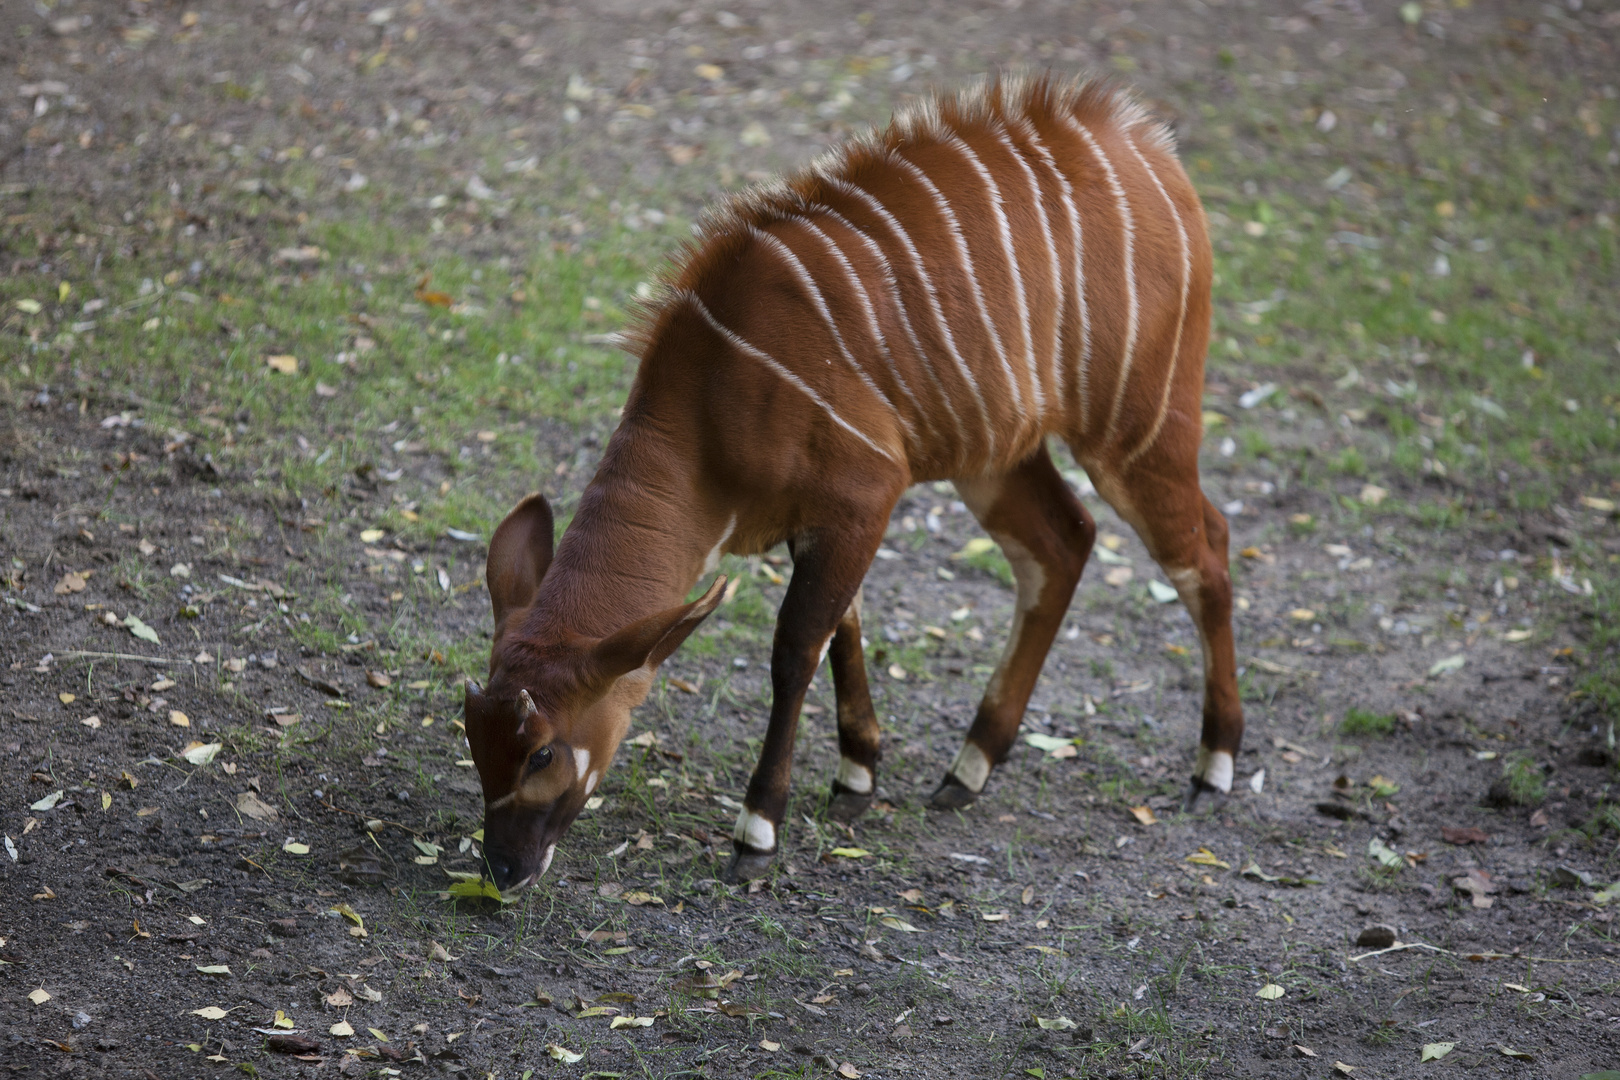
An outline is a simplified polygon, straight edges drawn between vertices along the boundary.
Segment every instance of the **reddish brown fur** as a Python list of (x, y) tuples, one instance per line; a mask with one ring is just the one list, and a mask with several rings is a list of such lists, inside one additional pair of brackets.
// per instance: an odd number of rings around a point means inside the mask
[[(1101, 493), (1138, 531), (1188, 602), (1206, 645), (1206, 718), (1195, 785), (1227, 788), (1243, 725), (1233, 662), (1225, 524), (1197, 487), (1202, 369), (1209, 322), (1210, 255), (1199, 200), (1174, 158), (1168, 134), (1119, 92), (1093, 83), (1067, 87), (1045, 79), (996, 83), (920, 106), (786, 181), (744, 194), (721, 208), (638, 333), (642, 362), (620, 425), (553, 558), (545, 502), (533, 496), (496, 532), (488, 574), (498, 624), (488, 691), (469, 690), (468, 728), (489, 806), (490, 862), (503, 886), (530, 879), (611, 758), (658, 664), (718, 601), (718, 583), (696, 604), (681, 603), (713, 555), (791, 546), (796, 569), (779, 617), (772, 659), (773, 703), (760, 764), (749, 786), (731, 873), (745, 877), (764, 869), (785, 809), (797, 708), (828, 639), (839, 700), (841, 766), (833, 810), (856, 814), (870, 801), (879, 740), (860, 662), (857, 591), (897, 499), (912, 482), (950, 478), (1019, 572), (1019, 596), (1012, 637), (956, 764), (933, 799), (941, 807), (969, 803), (1007, 750), (1089, 552), (1094, 525), (1047, 458), (1046, 436), (1064, 438)], [(553, 762), (526, 774), (523, 762), (549, 745)], [(531, 694), (538, 711), (520, 722), (518, 690)]]

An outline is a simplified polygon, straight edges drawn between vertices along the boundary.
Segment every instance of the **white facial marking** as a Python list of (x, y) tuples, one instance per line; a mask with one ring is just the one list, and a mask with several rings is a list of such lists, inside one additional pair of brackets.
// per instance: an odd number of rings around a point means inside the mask
[(841, 757), (836, 776), (836, 781), (848, 790), (858, 794), (870, 794), (873, 790), (873, 777), (871, 771), (866, 767), (847, 758)]
[(584, 790), (584, 792), (588, 797), (596, 787), (600, 778), (600, 772), (592, 772), (587, 778)]
[(745, 807), (739, 815), (733, 834), (734, 840), (745, 844), (758, 851), (774, 851), (776, 846), (775, 827), (771, 822)]
[(966, 787), (975, 793), (981, 792), (991, 770), (991, 765), (986, 756), (975, 744), (969, 742), (964, 744), (950, 769), (951, 774)]
[(533, 876), (536, 879), (545, 874), (552, 862), (555, 852), (556, 845), (552, 844), (547, 847), (543, 855), (540, 866)]
[(1201, 746), (1199, 750), (1194, 776), (1222, 793), (1230, 793), (1234, 774), (1234, 762), (1231, 754), (1222, 750), (1211, 751)]
[(583, 747), (575, 747), (573, 751), (576, 769), (576, 776), (585, 776), (589, 769), (591, 758), (590, 750)]

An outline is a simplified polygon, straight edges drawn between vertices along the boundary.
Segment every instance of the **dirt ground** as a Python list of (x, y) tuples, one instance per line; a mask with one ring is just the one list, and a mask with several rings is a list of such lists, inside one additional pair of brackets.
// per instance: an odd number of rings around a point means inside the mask
[[(1620, 555), (1616, 520), (1564, 494), (1548, 510), (1515, 510), (1509, 480), (1451, 493), (1478, 513), (1456, 528), (1342, 512), (1365, 496), (1360, 478), (1304, 483), (1286, 462), (1208, 450), (1205, 489), (1231, 516), (1248, 731), (1233, 795), (1180, 814), (1200, 714), (1197, 638), (1183, 610), (1139, 590), (1153, 566), (1127, 527), (1086, 496), (1115, 549), (1094, 561), (1037, 690), (1027, 730), (1075, 742), (1057, 756), (1022, 742), (974, 808), (955, 816), (920, 809), (960, 742), (1012, 608), (996, 574), (952, 558), (978, 531), (951, 491), (912, 491), (867, 582), (871, 668), (886, 736), (878, 808), (847, 831), (818, 816), (835, 760), (829, 679), (819, 677), (796, 757), (797, 798), (777, 873), (750, 888), (715, 882), (764, 718), (769, 636), (727, 610), (669, 665), (594, 809), (575, 826), (543, 886), (516, 904), (448, 902), (445, 871), (476, 872), (481, 799), (453, 723), (461, 705), (451, 643), (488, 649), (477, 539), (380, 546), (349, 526), (389, 497), (363, 474), (300, 500), (126, 417), (135, 402), (103, 385), (9, 374), (0, 420), (0, 549), (7, 561), (0, 713), (0, 1068), (25, 1077), (264, 1075), (1059, 1077), (1573, 1076), (1620, 1068), (1620, 957), (1598, 889), (1620, 876), (1606, 814), (1615, 777), (1609, 719), (1570, 693), (1585, 601), (1543, 570), (1572, 548)], [(739, 5), (245, 2), (101, 5), (63, 2), (7, 11), (18, 30), (0, 44), (0, 186), (31, 230), (59, 204), (85, 243), (0, 250), (10, 275), (126, 258), (179, 241), (137, 227), (154, 204), (210, 224), (202, 243), (261, 247), (298, 215), (342, 215), (353, 176), (406, 194), (397, 223), (475, 261), (511, 257), (570, 232), (561, 214), (535, 230), (438, 218), (427, 195), (523, 183), (525, 158), (568, 165), (605, 191), (651, 190), (690, 212), (720, 188), (795, 162), (923, 87), (1011, 64), (1121, 70), (1176, 122), (1188, 155), (1222, 144), (1196, 107), (1285, 44), (1359, 78), (1375, 64), (1462, 70), (1506, 56), (1614, 80), (1617, 8), (1453, 2), (1408, 25), (1385, 3)], [(332, 181), (280, 220), (242, 220), (224, 188), (293, 145)], [(538, 472), (503, 492), (579, 490), (601, 436), (549, 421), (534, 428)], [(328, 593), (383, 628), (317, 648), (299, 625)], [(427, 489), (439, 483), (433, 460), (383, 446), (377, 465)], [(1273, 441), (1304, 445), (1331, 437), (1333, 418), (1306, 411)], [(1232, 411), (1242, 386), (1213, 359), (1210, 401)], [(757, 558), (744, 567), (766, 600), (780, 599), (779, 568)], [(6, 330), (7, 364), (28, 360), (27, 337)], [(1430, 498), (1433, 484), (1415, 475), (1390, 497)], [(1130, 563), (1136, 588), (1103, 579)], [(839, 57), (843, 82), (814, 74)]]

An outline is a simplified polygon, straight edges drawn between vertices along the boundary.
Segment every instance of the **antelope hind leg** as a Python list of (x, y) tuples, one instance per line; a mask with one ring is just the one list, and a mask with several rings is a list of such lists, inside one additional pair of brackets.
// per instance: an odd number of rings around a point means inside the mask
[(956, 482), (964, 501), (1002, 549), (1013, 568), (1018, 589), (1014, 615), (1004, 653), (989, 683), (960, 753), (928, 801), (932, 809), (957, 810), (975, 802), (993, 768), (1009, 751), (1045, 658), (1060, 627), (1091, 550), (1096, 528), (1089, 514), (1058, 473), (1044, 447), (1003, 476)]

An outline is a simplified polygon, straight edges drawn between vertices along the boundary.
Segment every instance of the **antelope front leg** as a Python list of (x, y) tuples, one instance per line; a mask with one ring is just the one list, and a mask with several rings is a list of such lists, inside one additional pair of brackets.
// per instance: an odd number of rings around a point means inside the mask
[[(887, 512), (883, 512), (876, 528), (827, 530), (799, 536), (790, 545), (794, 559), (794, 573), (778, 615), (772, 658), (773, 695), (769, 723), (758, 763), (750, 781), (734, 832), (734, 854), (723, 876), (730, 883), (760, 877), (768, 868), (778, 846), (778, 831), (785, 814), (789, 792), (792, 753), (802, 700), (827, 644), (847, 614), (881, 538)], [(853, 645), (859, 650), (858, 624)]]
[(929, 800), (934, 809), (958, 809), (971, 804), (982, 790), (992, 768), (1004, 758), (1012, 744), (1046, 656), (1064, 618), (1092, 546), (1096, 525), (1057, 471), (1044, 447), (1004, 476), (956, 482), (964, 501), (1003, 551), (1014, 570), (1017, 587), (1015, 612), (1005, 651), (989, 683), (960, 753)]
[(876, 765), (880, 755), (880, 731), (871, 700), (861, 639), (861, 594), (858, 589), (854, 600), (839, 623), (832, 640), (828, 656), (835, 686), (840, 763), (831, 787), (828, 812), (836, 821), (851, 821), (868, 810), (874, 798)]

